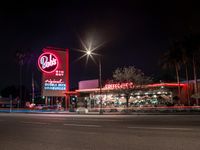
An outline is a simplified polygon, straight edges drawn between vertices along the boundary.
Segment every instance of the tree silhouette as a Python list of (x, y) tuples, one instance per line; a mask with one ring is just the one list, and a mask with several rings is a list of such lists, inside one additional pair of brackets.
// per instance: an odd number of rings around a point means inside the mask
[(141, 70), (136, 68), (133, 66), (128, 66), (130, 67), (117, 68), (113, 73), (113, 81), (119, 83), (131, 83), (134, 85), (130, 87), (122, 87), (117, 89), (116, 91), (119, 93), (124, 94), (124, 96), (126, 100), (126, 106), (128, 109), (129, 105), (129, 99), (131, 95), (139, 90), (145, 85), (151, 82), (152, 81), (150, 77), (144, 75), (144, 74)]
[[(178, 93), (179, 99), (181, 94), (180, 85), (180, 78), (179, 74), (180, 66), (182, 62), (181, 50), (180, 43), (178, 42), (174, 42), (166, 53), (163, 54), (161, 58), (161, 63), (159, 64), (163, 67), (162, 68), (166, 69), (169, 68), (167, 69), (175, 68), (177, 83), (179, 84), (178, 89)], [(179, 102), (180, 104), (180, 101)]]
[(22, 106), (21, 105), (22, 97), (22, 69), (24, 64), (26, 53), (25, 55), (25, 51), (19, 50), (17, 50), (15, 54), (17, 63), (18, 63), (19, 67), (19, 99), (20, 97), (18, 107)]

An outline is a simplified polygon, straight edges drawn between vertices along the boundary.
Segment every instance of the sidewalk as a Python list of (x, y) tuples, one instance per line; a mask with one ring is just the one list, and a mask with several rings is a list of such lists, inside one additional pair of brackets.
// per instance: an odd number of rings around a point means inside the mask
[(64, 111), (48, 110), (35, 110), (19, 109), (12, 110), (8, 109), (0, 109), (0, 113), (19, 113), (36, 114), (55, 114), (72, 115), (200, 115), (200, 111), (198, 112), (189, 112), (191, 111), (183, 112), (152, 112), (146, 111), (130, 112), (103, 112), (103, 114), (101, 114), (98, 112), (76, 112)]

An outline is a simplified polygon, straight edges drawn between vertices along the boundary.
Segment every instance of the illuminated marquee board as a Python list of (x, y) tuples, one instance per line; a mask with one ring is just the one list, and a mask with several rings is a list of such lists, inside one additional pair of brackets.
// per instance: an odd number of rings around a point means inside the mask
[(44, 48), (43, 51), (43, 53), (39, 56), (38, 61), (38, 66), (39, 68), (42, 72), (42, 96), (65, 96), (66, 91), (70, 90), (69, 89), (69, 67), (68, 69), (69, 63), (69, 58), (68, 49), (64, 50), (52, 48)]

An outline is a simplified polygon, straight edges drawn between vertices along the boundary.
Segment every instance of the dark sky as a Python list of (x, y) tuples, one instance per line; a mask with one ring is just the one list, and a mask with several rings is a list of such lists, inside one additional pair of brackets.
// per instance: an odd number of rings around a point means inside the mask
[[(132, 65), (143, 70), (147, 75), (154, 75), (159, 73), (158, 61), (161, 54), (166, 51), (171, 41), (181, 37), (190, 31), (194, 32), (198, 32), (200, 27), (200, 11), (197, 4), (190, 1), (147, 1), (125, 1), (114, 1), (110, 0), (104, 1), (85, 1), (81, 0), (65, 1), (21, 1), (9, 1), (0, 5), (0, 32), (1, 54), (0, 65), (1, 69), (0, 78), (0, 89), (10, 85), (17, 85), (19, 82), (19, 68), (16, 63), (15, 58), (15, 51), (20, 50), (29, 51), (37, 57), (41, 52), (42, 48), (49, 46), (64, 48), (69, 48), (70, 52), (70, 79), (71, 87), (76, 87), (79, 80), (93, 79), (98, 78), (98, 66), (91, 61), (85, 66), (85, 58), (79, 61), (75, 61), (82, 54), (74, 50), (82, 47), (78, 37), (79, 35), (83, 40), (92, 36), (98, 44), (104, 42), (106, 43), (96, 51), (102, 55), (102, 74), (104, 79), (112, 78), (112, 72), (118, 67)], [(27, 87), (31, 87), (31, 72), (39, 76), (39, 71), (35, 65), (37, 60), (31, 64), (23, 66), (23, 81)], [(37, 79), (38, 84), (41, 82)]]

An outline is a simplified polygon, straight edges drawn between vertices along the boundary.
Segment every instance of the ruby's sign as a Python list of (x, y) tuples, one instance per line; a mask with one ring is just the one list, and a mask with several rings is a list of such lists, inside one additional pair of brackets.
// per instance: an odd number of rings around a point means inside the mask
[(52, 53), (48, 52), (44, 52), (46, 53), (41, 54), (38, 60), (38, 65), (41, 70), (46, 73), (51, 73), (55, 71), (58, 67), (58, 60), (56, 56)]

